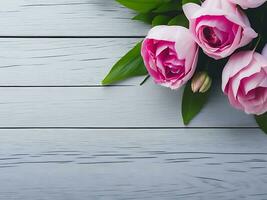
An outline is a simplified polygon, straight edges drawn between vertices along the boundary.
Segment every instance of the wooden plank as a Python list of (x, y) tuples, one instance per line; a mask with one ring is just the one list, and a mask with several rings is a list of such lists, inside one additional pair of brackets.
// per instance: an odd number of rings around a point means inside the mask
[(227, 130), (0, 130), (0, 137), (0, 199), (50, 199), (59, 200), (74, 199), (78, 200), (93, 199), (149, 199), (153, 200), (172, 199), (213, 199), (224, 200), (229, 199), (242, 200), (246, 199), (253, 200), (266, 199), (267, 175), (266, 171), (267, 163), (267, 137), (258, 130), (238, 130), (234, 131)]
[[(46, 88), (22, 88), (0, 88), (0, 92), (1, 96), (0, 101), (0, 127), (183, 127), (181, 116), (181, 100), (182, 90), (174, 91), (149, 83), (141, 87), (122, 87), (100, 88), (96, 87), (80, 88)], [(229, 106), (225, 96), (223, 96), (218, 88), (218, 93), (212, 96), (209, 103), (203, 111), (190, 125), (194, 127), (255, 127), (256, 125), (252, 117), (236, 110)]]
[(139, 22), (133, 21), (130, 19), (134, 16), (133, 12), (121, 6), (113, 0), (81, 0), (77, 1), (69, 0), (13, 0), (11, 1), (0, 1), (0, 7), (1, 19), (0, 23), (1, 31), (1, 36), (38, 36), (42, 35), (47, 36), (134, 36), (145, 35), (149, 27)]
[[(1, 96), (1, 127), (10, 126), (51, 126), (55, 127), (62, 126), (121, 126), (125, 127), (132, 126), (138, 127), (153, 126), (167, 127), (172, 126), (182, 127), (180, 112), (181, 91), (177, 92), (156, 86), (149, 82), (144, 87), (119, 88), (80, 88), (76, 90), (72, 88), (39, 89), (15, 88), (1, 88)], [(98, 86), (101, 80), (115, 61), (136, 43), (138, 39), (0, 39), (1, 45), (0, 86)], [(249, 117), (231, 108), (221, 94), (216, 94), (209, 107), (194, 121), (193, 126), (255, 126), (254, 121)], [(120, 83), (128, 85), (138, 85), (143, 78), (137, 78)], [(110, 115), (113, 115), (115, 120), (110, 120)], [(95, 112), (100, 114), (95, 116)]]
[[(0, 39), (0, 86), (20, 86), (24, 85), (36, 86), (40, 86), (85, 85), (100, 85), (101, 80), (103, 79), (110, 69), (112, 65), (141, 39)], [(131, 80), (120, 84), (139, 84), (144, 78), (138, 78)]]

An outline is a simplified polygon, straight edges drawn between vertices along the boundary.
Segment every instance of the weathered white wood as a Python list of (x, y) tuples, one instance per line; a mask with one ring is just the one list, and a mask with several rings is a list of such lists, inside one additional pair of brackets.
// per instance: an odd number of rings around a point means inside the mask
[[(126, 81), (120, 84), (137, 85), (137, 87), (115, 88), (64, 88), (1, 88), (1, 115), (0, 126), (90, 126), (125, 126), (182, 126), (180, 112), (181, 96), (182, 90), (177, 92), (155, 86), (151, 81), (142, 87), (138, 86), (143, 77)], [(109, 70), (110, 66), (123, 54), (135, 44), (138, 39), (0, 39), (1, 54), (0, 75), (0, 86), (76, 86), (85, 85), (94, 86), (99, 85), (101, 80)], [(197, 126), (255, 126), (253, 119), (232, 109), (223, 97), (215, 94), (209, 106), (192, 125)]]
[(32, 200), (40, 199), (45, 200), (60, 200), (73, 199), (77, 200), (98, 199), (146, 199), (157, 200), (188, 199), (197, 200), (201, 199), (236, 200), (258, 200), (267, 198), (266, 188), (267, 184), (267, 175), (266, 171), (267, 163), (267, 136), (257, 130), (213, 130), (208, 130), (0, 130), (0, 199), (8, 199), (19, 200), (23, 199)]
[[(23, 85), (39, 86), (80, 85), (100, 85), (100, 83), (115, 62), (137, 43), (140, 39), (0, 39), (0, 86)], [(136, 78), (120, 84), (139, 84), (144, 78)]]
[[(0, 127), (183, 127), (181, 115), (181, 100), (182, 90), (175, 91), (155, 85), (150, 82), (143, 86), (100, 88), (91, 87), (85, 88), (0, 88)], [(203, 111), (191, 124), (191, 126), (198, 127), (245, 127), (256, 126), (253, 117), (249, 116), (230, 107), (226, 99), (222, 94), (217, 94), (221, 91), (218, 88), (218, 93), (212, 96), (209, 103)]]
[(121, 6), (113, 0), (81, 0), (77, 1), (71, 0), (10, 0), (8, 1), (0, 1), (0, 10), (1, 18), (0, 23), (1, 31), (0, 35), (9, 36), (25, 35), (36, 36), (44, 35), (49, 36), (130, 36), (145, 35), (149, 27), (140, 22), (132, 21), (131, 19), (135, 13)]
[[(183, 127), (180, 111), (181, 91), (176, 92), (156, 86), (149, 82), (143, 87), (136, 87), (142, 78), (126, 81), (121, 84), (136, 86), (123, 87), (98, 88), (99, 83), (114, 62), (140, 39), (79, 39), (0, 39), (0, 86), (89, 86), (84, 88), (67, 87), (38, 88), (22, 87), (0, 88), (0, 128), (30, 128), (26, 130), (19, 129), (15, 130), (5, 129), (0, 130), (0, 199), (55, 200), (149, 199), (158, 200), (184, 199), (253, 200), (266, 199), (267, 173), (267, 156), (266, 137), (259, 129), (171, 129), (171, 127)], [(12, 0), (0, 2), (1, 19), (0, 23), (1, 31), (0, 36), (136, 36), (145, 35), (149, 27), (137, 22), (131, 22), (132, 12), (120, 6), (112, 0)], [(202, 113), (192, 122), (191, 127), (256, 127), (253, 118), (231, 108), (218, 90)], [(34, 127), (42, 127), (51, 129), (31, 129)], [(115, 126), (119, 129), (107, 129)], [(144, 130), (133, 130), (138, 127)], [(153, 131), (148, 128), (158, 128)], [(169, 129), (159, 130), (164, 127)]]
[[(1, 39), (0, 42), (1, 53), (0, 76), (0, 85), (94, 85), (98, 84), (108, 71), (112, 64), (129, 49), (132, 47), (137, 40), (135, 39)], [(119, 49), (115, 52), (113, 48)]]

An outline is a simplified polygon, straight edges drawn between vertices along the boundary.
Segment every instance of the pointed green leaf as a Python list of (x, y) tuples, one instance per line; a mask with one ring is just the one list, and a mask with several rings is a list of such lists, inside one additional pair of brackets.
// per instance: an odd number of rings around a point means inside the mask
[(172, 19), (170, 18), (172, 17), (163, 15), (159, 15), (155, 17), (152, 22), (152, 26), (165, 25), (169, 24), (167, 23)]
[(267, 134), (267, 113), (264, 114), (259, 116), (255, 116), (256, 121), (261, 129)]
[(102, 82), (103, 85), (107, 85), (112, 84), (116, 82), (124, 80), (131, 77), (145, 75), (147, 74), (147, 71), (144, 65), (143, 60), (140, 53), (141, 51), (141, 42), (140, 42), (114, 65), (109, 73)]
[(141, 13), (146, 13), (156, 8), (162, 4), (165, 3), (170, 2), (170, 0), (115, 0), (126, 7), (134, 10)]
[(141, 21), (145, 23), (152, 24), (152, 22), (155, 16), (154, 14), (148, 13), (142, 14), (144, 13), (141, 13), (132, 18), (132, 20), (137, 20)]
[(189, 22), (187, 18), (186, 18), (184, 14), (180, 14), (182, 15), (178, 15), (170, 20), (168, 23), (168, 25), (172, 26), (173, 25), (177, 25), (187, 27), (189, 27)]
[(206, 103), (207, 103), (210, 92), (209, 91), (205, 93), (193, 93), (191, 89), (191, 82), (188, 82), (186, 85), (183, 95), (182, 104), (182, 112), (183, 120), (185, 125), (188, 125), (193, 118), (200, 112)]
[(150, 75), (147, 75), (144, 80), (140, 83), (140, 87), (141, 86), (145, 83), (146, 83), (146, 82), (150, 77)]
[(202, 2), (199, 0), (182, 0), (182, 5), (189, 3), (194, 3), (199, 4)]
[(153, 10), (153, 13), (163, 13), (175, 11), (180, 11), (181, 9), (181, 1), (170, 1), (172, 2), (165, 3), (159, 6), (157, 9)]

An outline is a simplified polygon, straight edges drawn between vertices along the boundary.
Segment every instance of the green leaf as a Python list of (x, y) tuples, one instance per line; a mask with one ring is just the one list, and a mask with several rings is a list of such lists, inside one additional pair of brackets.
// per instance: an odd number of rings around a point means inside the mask
[(261, 129), (267, 134), (267, 113), (264, 114), (259, 116), (255, 116), (256, 121)]
[(167, 23), (172, 19), (170, 18), (172, 17), (163, 15), (159, 15), (155, 17), (152, 22), (152, 26), (165, 25), (169, 24)]
[(191, 81), (187, 83), (183, 94), (182, 105), (182, 112), (183, 120), (185, 125), (188, 125), (193, 118), (199, 113), (207, 102), (209, 97), (210, 91), (208, 91), (205, 93), (193, 93), (191, 89)]
[(102, 82), (103, 85), (109, 85), (119, 81), (121, 81), (131, 77), (145, 75), (147, 74), (147, 71), (144, 65), (143, 60), (140, 53), (141, 51), (141, 42), (140, 42), (114, 65), (111, 70)]
[(146, 83), (146, 82), (150, 77), (150, 75), (147, 75), (144, 80), (140, 83), (140, 87), (141, 86), (145, 83)]
[(146, 13), (146, 14), (141, 13), (132, 18), (132, 20), (137, 20), (150, 24), (152, 24), (153, 18), (154, 20), (155, 15), (150, 13)]
[(146, 13), (156, 8), (164, 3), (167, 3), (171, 1), (169, 0), (115, 0), (126, 7), (134, 10), (141, 13)]
[(260, 52), (264, 47), (267, 42), (267, 33), (266, 35), (267, 28), (265, 24), (266, 24), (267, 16), (267, 4), (266, 2), (265, 6), (258, 7), (257, 9), (249, 9), (245, 10), (246, 15), (248, 16), (250, 21), (254, 23), (251, 24), (251, 26), (258, 34), (261, 39), (259, 43), (258, 42), (258, 38), (256, 39), (249, 45), (243, 48), (244, 49), (254, 49), (255, 45), (258, 44), (256, 50), (258, 52)]
[(189, 27), (189, 22), (187, 18), (186, 18), (184, 14), (180, 14), (182, 15), (178, 15), (170, 20), (168, 23), (168, 25), (172, 26), (173, 25), (177, 25), (187, 27)]
[(202, 2), (199, 0), (182, 0), (182, 5), (189, 3), (194, 3), (199, 4)]
[(163, 13), (175, 11), (180, 11), (182, 6), (181, 3), (181, 1), (173, 1), (166, 3), (159, 6), (157, 9), (153, 10), (153, 13)]

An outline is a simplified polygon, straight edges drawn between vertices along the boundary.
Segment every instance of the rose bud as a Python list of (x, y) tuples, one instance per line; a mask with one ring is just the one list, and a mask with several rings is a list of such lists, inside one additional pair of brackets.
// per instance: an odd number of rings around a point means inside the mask
[(257, 37), (257, 33), (251, 28), (249, 21), (247, 17), (236, 5), (231, 3), (226, 0), (205, 0), (200, 7), (198, 4), (190, 3), (185, 4), (183, 7), (184, 12), (188, 19), (190, 23), (190, 29), (194, 36), (196, 41), (206, 54), (211, 57), (217, 60), (224, 58), (230, 55), (237, 49), (246, 45), (252, 41), (253, 39)]
[(228, 0), (231, 2), (235, 4), (236, 4), (240, 5), (243, 9), (253, 8), (256, 8), (260, 6), (266, 2), (266, 0)]
[(187, 81), (191, 79), (195, 71), (198, 58), (198, 47), (193, 38), (189, 30), (183, 27), (177, 26), (159, 26), (152, 28), (143, 42), (141, 52), (145, 65), (149, 73), (156, 83), (169, 88), (173, 89), (177, 89), (184, 85)]
[(253, 51), (242, 51), (231, 56), (229, 60), (224, 69), (222, 76), (222, 88), (223, 92), (227, 95), (231, 105), (236, 108), (244, 111), (249, 114), (261, 115), (267, 111), (267, 57)]
[(206, 72), (198, 72), (193, 78), (191, 84), (191, 88), (193, 92), (193, 93), (200, 92), (198, 93), (203, 93), (207, 92), (210, 88), (212, 83), (212, 80)]

